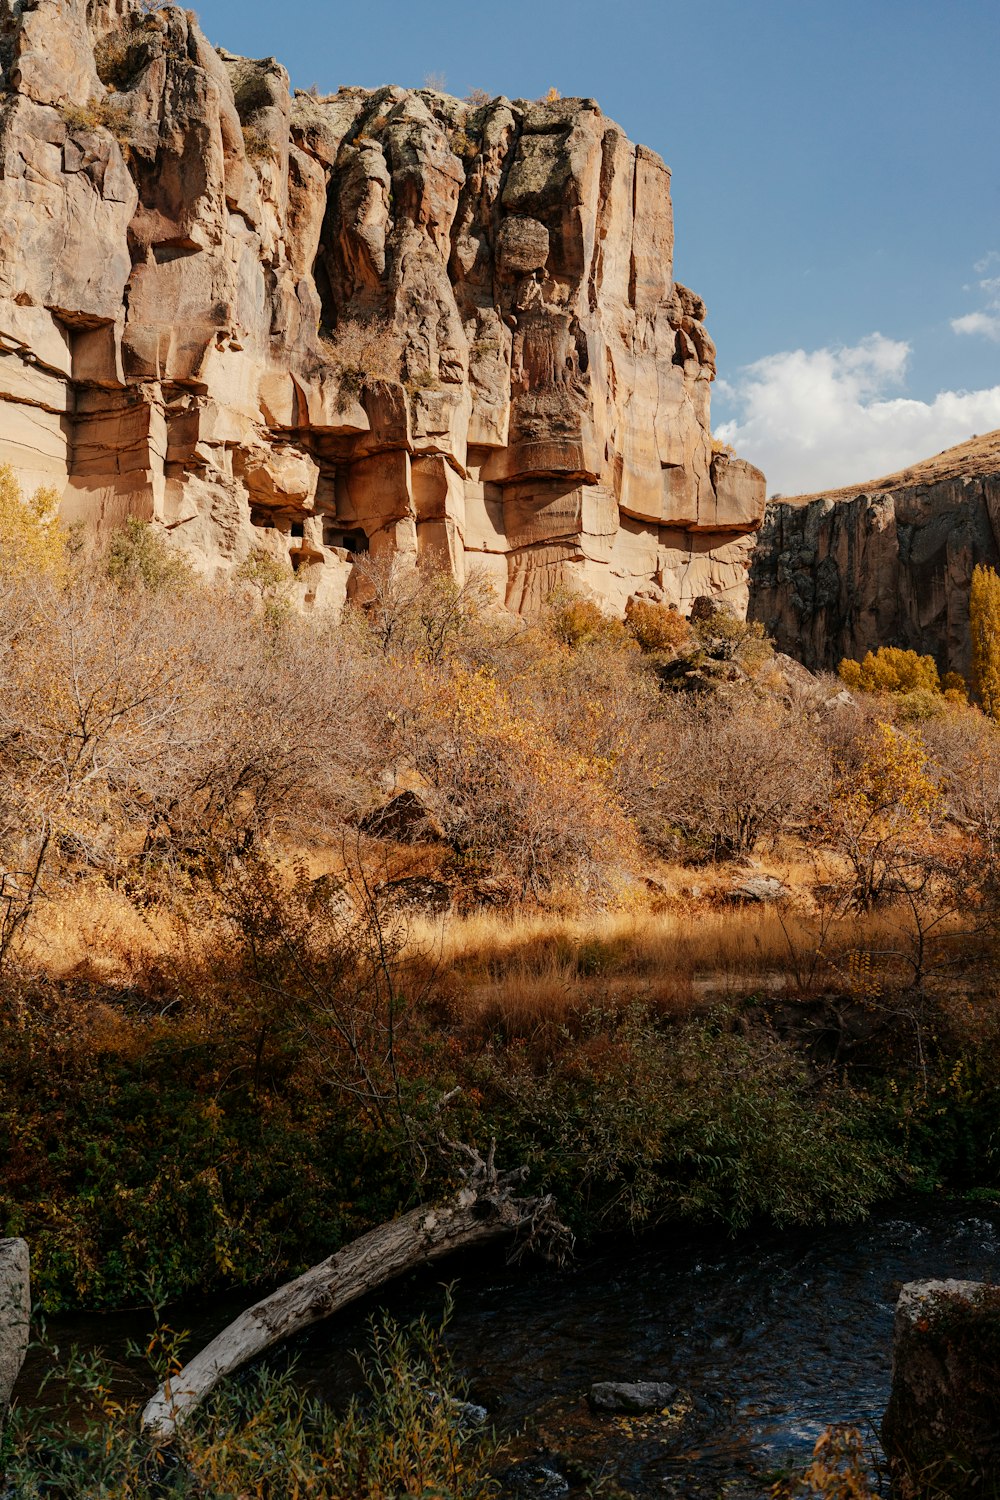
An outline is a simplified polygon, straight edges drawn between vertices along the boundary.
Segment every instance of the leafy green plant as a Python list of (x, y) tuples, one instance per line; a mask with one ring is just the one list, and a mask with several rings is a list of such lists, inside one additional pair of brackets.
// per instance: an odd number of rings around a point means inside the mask
[(668, 1219), (716, 1220), (737, 1228), (762, 1218), (781, 1224), (852, 1220), (890, 1187), (887, 1155), (878, 1143), (867, 1104), (846, 1086), (817, 1090), (793, 1049), (763, 1026), (751, 1027), (723, 1014), (714, 1023), (666, 1027), (639, 1007), (618, 1016), (596, 1008), (560, 1032), (556, 1056), (537, 1062), (511, 1048), (486, 1063), (482, 1086), (503, 1124), (504, 1151), (512, 1159), (526, 1159), (571, 1214), (585, 1212), (591, 1223), (640, 1225)]
[(107, 575), (120, 589), (127, 590), (140, 587), (153, 591), (178, 588), (191, 581), (191, 569), (186, 560), (170, 547), (164, 536), (148, 522), (135, 517), (127, 517), (123, 526), (117, 529), (112, 536), (106, 553), (105, 566)]

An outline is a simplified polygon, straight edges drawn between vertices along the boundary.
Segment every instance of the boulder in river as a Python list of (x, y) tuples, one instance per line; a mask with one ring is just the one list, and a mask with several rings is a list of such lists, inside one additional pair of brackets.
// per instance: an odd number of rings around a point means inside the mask
[(651, 1381), (629, 1382), (606, 1381), (593, 1383), (589, 1395), (589, 1402), (594, 1412), (611, 1413), (640, 1413), (660, 1411), (669, 1406), (678, 1394), (678, 1388), (671, 1384)]
[(502, 1494), (510, 1496), (531, 1496), (535, 1500), (564, 1500), (571, 1492), (570, 1481), (547, 1460), (528, 1460), (512, 1466), (500, 1476)]
[(957, 1500), (1000, 1493), (1000, 1288), (987, 1283), (953, 1280), (930, 1280), (904, 1284), (898, 1299), (895, 1318), (892, 1389), (882, 1428), (882, 1441), (890, 1461), (895, 1490), (905, 1500), (944, 1495)]

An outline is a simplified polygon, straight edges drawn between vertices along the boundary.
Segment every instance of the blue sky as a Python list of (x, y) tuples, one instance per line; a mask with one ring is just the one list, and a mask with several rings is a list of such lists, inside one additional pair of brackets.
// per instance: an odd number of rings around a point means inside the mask
[(334, 5), (317, 0), (201, 0), (201, 22), (212, 41), (251, 56), (276, 55), (289, 69), (294, 85), (332, 91), (342, 84), (419, 86), (432, 74), (460, 97), (473, 88), (535, 98), (554, 86), (564, 95), (593, 95), (633, 138), (658, 150), (673, 169), (677, 276), (705, 297), (720, 360), (714, 423), (768, 472), (772, 489), (787, 493), (872, 477), (1000, 424), (1000, 5), (996, 0), (634, 0), (509, 0), (487, 6), (430, 0)]

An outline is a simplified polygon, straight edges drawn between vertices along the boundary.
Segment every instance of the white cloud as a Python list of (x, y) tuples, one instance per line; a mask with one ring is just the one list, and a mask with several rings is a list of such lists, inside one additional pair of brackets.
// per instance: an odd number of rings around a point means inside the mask
[[(1000, 263), (1000, 252), (992, 251), (974, 265), (974, 270), (981, 275), (977, 289), (983, 301), (982, 308), (951, 320), (952, 331), (961, 335), (981, 335), (1000, 343), (1000, 276), (986, 276), (982, 274)], [(964, 288), (970, 291), (974, 288)]]
[(961, 334), (982, 335), (1000, 343), (1000, 308), (996, 313), (980, 311), (974, 312), (951, 320), (951, 326), (954, 332)]
[(717, 435), (765, 471), (770, 493), (799, 494), (871, 480), (924, 459), (973, 435), (1000, 427), (1000, 386), (978, 391), (942, 391), (929, 403), (890, 393), (903, 383), (910, 346), (875, 333), (851, 347), (787, 351), (768, 356), (747, 367), (727, 388), (728, 399), (739, 409), (737, 417), (719, 427)]

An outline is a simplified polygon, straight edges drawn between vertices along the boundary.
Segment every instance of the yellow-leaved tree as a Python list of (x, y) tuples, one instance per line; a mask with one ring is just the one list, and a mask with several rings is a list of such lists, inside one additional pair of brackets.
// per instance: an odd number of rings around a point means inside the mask
[(918, 691), (938, 692), (941, 688), (937, 664), (931, 655), (919, 656), (916, 651), (888, 646), (866, 654), (861, 662), (847, 658), (842, 660), (838, 669), (841, 678), (849, 688), (866, 692), (902, 694)]
[(38, 489), (30, 498), (24, 497), (15, 474), (9, 465), (0, 465), (0, 572), (4, 577), (26, 580), (39, 576), (59, 583), (65, 578), (67, 535), (58, 518), (59, 497), (55, 490), (47, 487)]
[(931, 826), (943, 807), (942, 793), (932, 769), (929, 755), (920, 737), (903, 731), (886, 722), (876, 722), (859, 765), (838, 768), (832, 807), (831, 833), (853, 872), (852, 902), (857, 909), (870, 909), (886, 894), (900, 894), (909, 888), (911, 871), (920, 864)]
[(970, 621), (972, 676), (973, 689), (984, 711), (993, 719), (1000, 719), (1000, 578), (992, 567), (977, 565), (973, 572), (970, 595)]

